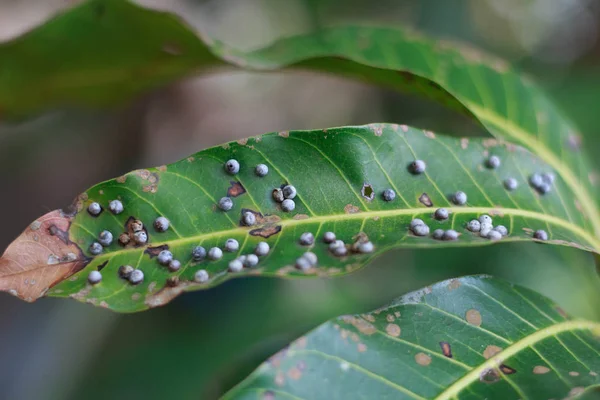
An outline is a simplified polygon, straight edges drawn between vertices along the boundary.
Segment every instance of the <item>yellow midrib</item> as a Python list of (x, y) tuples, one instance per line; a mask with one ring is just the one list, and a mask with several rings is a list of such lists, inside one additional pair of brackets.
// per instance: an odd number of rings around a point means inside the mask
[[(600, 241), (588, 232), (577, 225), (557, 217), (532, 211), (510, 208), (486, 207), (445, 207), (451, 214), (466, 214), (470, 213), (477, 214), (501, 214), (531, 218), (561, 226), (586, 240), (588, 245), (592, 247), (596, 252), (600, 252)], [(419, 209), (403, 209), (372, 211), (368, 211), (351, 214), (339, 214), (311, 217), (304, 219), (293, 219), (281, 220), (275, 224), (283, 227), (282, 228), (305, 223), (326, 222), (340, 220), (393, 217), (396, 216), (417, 216), (423, 214), (432, 214), (432, 209), (417, 208)], [(202, 240), (218, 237), (225, 235), (244, 234), (250, 230), (259, 228), (261, 226), (255, 226), (251, 227), (240, 227), (207, 233), (155, 243), (162, 246), (164, 244), (173, 245), (198, 242)], [(129, 248), (102, 254), (94, 258), (94, 261), (103, 260), (127, 252), (132, 252), (140, 250), (140, 248)]]
[(576, 198), (592, 223), (594, 230), (596, 236), (600, 236), (600, 215), (593, 199), (585, 187), (579, 184), (579, 180), (567, 166), (542, 142), (536, 139), (530, 134), (520, 127), (492, 112), (464, 99), (461, 99), (464, 105), (474, 113), (483, 122), (487, 121), (499, 127), (503, 127), (504, 132), (530, 149), (533, 154), (539, 157), (555, 169), (574, 193)]
[(435, 400), (449, 400), (459, 394), (472, 383), (479, 380), (480, 375), (487, 369), (492, 368), (496, 368), (506, 360), (523, 350), (547, 338), (563, 332), (582, 330), (600, 331), (600, 324), (591, 321), (573, 320), (543, 328), (532, 334), (516, 342), (491, 358), (456, 381), (435, 398)]

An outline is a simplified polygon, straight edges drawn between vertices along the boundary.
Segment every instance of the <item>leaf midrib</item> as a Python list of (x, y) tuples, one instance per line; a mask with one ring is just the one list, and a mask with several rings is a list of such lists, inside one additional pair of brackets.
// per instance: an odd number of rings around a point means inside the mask
[[(510, 208), (488, 207), (445, 207), (452, 214), (484, 213), (508, 215), (531, 218), (561, 226), (586, 240), (595, 252), (600, 252), (600, 241), (579, 226), (557, 217), (532, 211)], [(390, 217), (406, 215), (417, 216), (423, 214), (432, 214), (434, 210), (430, 209), (396, 209), (394, 210), (368, 211), (349, 214), (337, 214), (311, 217), (304, 219), (290, 219), (282, 220), (272, 224), (284, 227), (319, 222), (324, 222), (340, 220), (359, 219)], [(163, 245), (174, 245), (200, 241), (229, 234), (243, 234), (252, 229), (256, 229), (261, 226), (241, 227), (225, 230), (217, 231), (155, 243), (154, 246)], [(103, 260), (123, 253), (139, 251), (145, 249), (141, 247), (137, 248), (133, 247), (105, 253), (94, 258), (93, 261)], [(79, 224), (73, 223), (74, 225), (79, 226)]]
[(459, 395), (463, 389), (467, 387), (472, 383), (478, 381), (480, 376), (486, 369), (495, 368), (506, 360), (527, 348), (547, 338), (552, 337), (564, 332), (580, 330), (600, 331), (600, 324), (595, 322), (580, 320), (573, 320), (546, 327), (541, 329), (532, 334), (525, 337), (498, 353), (476, 368), (457, 380), (434, 399), (437, 400), (449, 400), (454, 397)]

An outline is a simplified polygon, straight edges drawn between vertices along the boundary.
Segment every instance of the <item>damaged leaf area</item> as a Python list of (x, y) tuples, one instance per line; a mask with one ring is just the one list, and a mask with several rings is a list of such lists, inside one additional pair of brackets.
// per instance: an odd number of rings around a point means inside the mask
[(390, 305), (367, 314), (343, 316), (325, 323), (270, 358), (245, 380), (225, 395), (222, 399), (256, 399), (257, 392), (264, 394), (262, 398), (291, 398), (314, 399), (351, 398), (424, 399), (446, 400), (463, 398), (482, 399), (571, 399), (590, 392), (600, 384), (600, 323), (570, 319), (550, 300), (528, 289), (486, 276), (474, 276), (445, 281), (401, 297)]
[[(49, 214), (63, 218), (51, 223), (47, 216), (39, 220), (11, 245), (1, 260), (2, 289), (33, 301), (50, 287), (49, 296), (68, 297), (121, 312), (132, 312), (163, 305), (182, 292), (211, 287), (232, 277), (248, 275), (304, 277), (341, 275), (363, 267), (375, 256), (394, 248), (474, 246), (513, 241), (535, 241), (576, 247), (597, 253), (600, 247), (588, 218), (578, 210), (576, 198), (564, 181), (548, 165), (524, 148), (495, 141), (471, 139), (466, 149), (459, 140), (400, 125), (380, 124), (320, 130), (273, 133), (208, 149), (173, 164), (152, 169), (137, 170), (92, 187), (75, 200), (73, 217), (62, 216), (59, 211)], [(554, 178), (544, 194), (530, 182), (537, 175)], [(261, 176), (255, 171), (258, 164), (268, 165), (268, 173)], [(32, 234), (50, 242), (46, 247), (37, 246)], [(488, 167), (492, 156), (502, 161), (498, 167)], [(518, 183), (509, 190), (504, 183), (510, 177)], [(473, 221), (482, 221), (480, 231), (472, 228)], [(29, 271), (18, 280), (14, 278), (20, 270)], [(35, 293), (28, 285), (35, 281)], [(31, 244), (33, 250), (22, 250)]]

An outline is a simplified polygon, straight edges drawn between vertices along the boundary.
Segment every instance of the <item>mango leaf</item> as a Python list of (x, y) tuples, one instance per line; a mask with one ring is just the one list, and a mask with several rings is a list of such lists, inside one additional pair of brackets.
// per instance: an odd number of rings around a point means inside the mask
[(536, 154), (561, 176), (574, 194), (574, 200), (586, 216), (585, 224), (600, 236), (598, 175), (581, 152), (582, 138), (575, 127), (532, 81), (500, 60), (458, 43), (429, 39), (407, 29), (377, 27), (345, 26), (326, 28), (294, 37), (281, 39), (266, 48), (248, 52), (239, 51), (204, 35), (199, 38), (173, 15), (144, 9), (122, 0), (91, 0), (76, 7), (20, 38), (0, 46), (0, 112), (8, 116), (24, 116), (49, 106), (64, 105), (108, 105), (187, 74), (228, 62), (243, 68), (269, 70), (287, 67), (319, 70), (360, 79), (401, 90), (420, 93), (472, 115), (486, 127), (492, 135), (522, 145)]
[[(600, 243), (586, 227), (585, 216), (575, 206), (572, 193), (560, 175), (555, 179), (551, 191), (542, 196), (527, 183), (533, 173), (553, 173), (551, 168), (524, 148), (490, 139), (455, 139), (401, 125), (374, 124), (321, 130), (272, 133), (205, 150), (176, 163), (147, 170), (138, 170), (97, 185), (80, 195), (69, 209), (55, 211), (32, 223), (0, 258), (0, 288), (31, 301), (46, 293), (59, 297), (70, 297), (126, 313), (164, 304), (182, 292), (213, 286), (231, 277), (246, 275), (277, 276), (333, 276), (353, 271), (389, 249), (405, 247), (477, 246), (493, 242), (466, 229), (468, 221), (489, 213), (495, 226), (504, 225), (509, 233), (500, 242), (533, 240), (534, 231), (545, 230), (549, 242), (599, 252)], [(269, 244), (270, 252), (260, 258), (257, 266), (238, 270), (229, 264), (239, 256), (251, 254), (262, 240)], [(273, 191), (289, 184), (296, 188), (295, 209), (287, 213), (273, 197)], [(222, 259), (194, 261), (192, 251), (197, 246), (223, 249)], [(182, 265), (175, 272), (159, 263), (158, 256), (162, 250), (169, 250)], [(143, 282), (134, 284), (119, 275), (122, 266), (130, 266), (143, 272)], [(346, 245), (340, 250), (332, 250), (324, 241), (324, 232), (332, 232)], [(107, 229), (114, 239), (93, 255), (91, 247)], [(434, 239), (436, 229), (457, 231), (457, 240)], [(230, 159), (236, 159), (241, 166), (238, 174), (230, 175), (223, 166)], [(164, 233), (153, 228), (158, 217), (166, 217), (171, 224)], [(316, 266), (302, 265), (303, 255), (310, 250), (317, 258)], [(234, 205), (229, 212), (218, 208), (221, 197), (229, 197)], [(424, 232), (410, 226), (415, 217), (423, 220), (430, 232)], [(467, 195), (467, 204), (457, 205), (453, 197), (460, 190)], [(109, 210), (112, 200), (119, 200), (125, 209), (118, 214)], [(92, 285), (88, 281), (91, 271), (99, 271), (103, 281)], [(254, 169), (260, 163), (269, 168), (268, 175), (259, 178)], [(519, 186), (514, 190), (506, 190), (503, 181), (513, 177)], [(424, 160), (426, 168), (423, 173), (415, 173), (413, 161)], [(300, 237), (307, 232), (313, 235), (315, 243), (303, 245)], [(240, 247), (227, 253), (225, 243), (235, 238)], [(392, 201), (384, 201), (383, 192), (390, 188), (396, 195)], [(257, 222), (249, 227), (243, 218), (250, 212)], [(435, 215), (437, 208), (445, 208), (449, 215), (447, 219)], [(501, 161), (496, 169), (488, 165), (492, 155)], [(88, 211), (95, 202), (102, 210), (95, 216)], [(135, 242), (140, 234), (148, 237), (148, 243)], [(204, 279), (195, 275), (205, 269)]]
[(600, 386), (600, 323), (571, 319), (551, 301), (535, 292), (488, 276), (473, 276), (445, 281), (401, 297), (388, 306), (370, 313), (343, 316), (324, 323), (269, 359), (245, 380), (225, 395), (222, 399), (275, 399), (279, 398), (308, 399), (358, 398), (434, 399), (530, 399), (573, 398)]

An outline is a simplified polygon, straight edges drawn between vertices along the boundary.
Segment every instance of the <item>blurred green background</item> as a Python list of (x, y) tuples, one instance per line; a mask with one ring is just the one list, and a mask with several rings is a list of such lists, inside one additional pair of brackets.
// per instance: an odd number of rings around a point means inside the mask
[[(500, 244), (484, 248), (393, 252), (351, 276), (334, 279), (287, 280), (246, 278), (230, 281), (214, 289), (183, 295), (165, 307), (133, 315), (121, 315), (73, 301), (43, 299), (29, 305), (8, 295), (0, 295), (0, 398), (13, 399), (163, 399), (214, 399), (238, 382), (263, 360), (296, 337), (331, 317), (374, 309), (404, 293), (449, 277), (478, 273), (494, 274), (548, 295), (575, 316), (600, 320), (600, 284), (591, 255), (575, 250), (536, 245)], [(431, 102), (330, 76), (302, 72), (263, 74), (229, 71), (188, 79), (145, 95), (123, 109), (102, 111), (56, 110), (20, 124), (0, 123), (0, 178), (3, 184), (0, 205), (4, 211), (0, 242), (4, 248), (36, 216), (69, 203), (75, 195), (95, 183), (133, 169), (172, 162), (204, 148), (230, 140), (276, 130), (307, 129), (374, 122), (397, 122), (457, 135), (486, 135), (474, 123)], [(317, 26), (353, 21), (362, 23), (412, 26), (436, 36), (460, 39), (506, 58), (537, 79), (582, 129), (588, 151), (598, 165), (600, 84), (600, 3), (592, 0), (480, 0), (465, 1), (333, 0), (227, 0), (218, 1), (146, 0), (141, 4), (177, 12), (193, 26), (241, 48), (257, 47), (281, 36), (309, 30)], [(76, 2), (60, 0), (0, 0), (0, 40), (7, 40), (44, 21), (61, 8)]]

